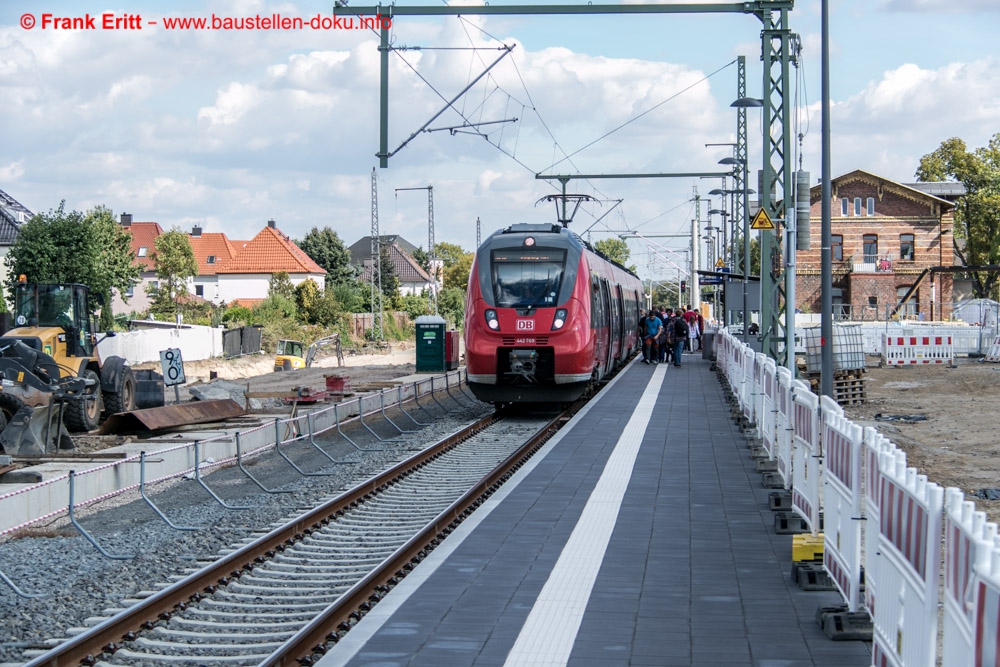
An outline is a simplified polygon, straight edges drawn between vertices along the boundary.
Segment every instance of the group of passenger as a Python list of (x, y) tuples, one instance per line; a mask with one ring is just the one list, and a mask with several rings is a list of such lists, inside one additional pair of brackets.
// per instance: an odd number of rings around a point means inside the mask
[(652, 364), (672, 362), (675, 367), (681, 367), (683, 351), (693, 352), (700, 348), (699, 343), (704, 323), (702, 316), (689, 305), (684, 308), (655, 307), (648, 312), (641, 310), (638, 326), (638, 333), (643, 342), (643, 363)]

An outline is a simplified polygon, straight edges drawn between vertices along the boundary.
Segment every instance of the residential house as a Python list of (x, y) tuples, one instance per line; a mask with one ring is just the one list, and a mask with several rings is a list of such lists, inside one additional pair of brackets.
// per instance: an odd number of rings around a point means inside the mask
[(224, 233), (207, 233), (199, 226), (194, 226), (189, 238), (199, 269), (198, 275), (194, 277), (189, 287), (192, 294), (216, 305), (220, 305), (223, 301), (218, 279), (218, 270), (233, 259), (237, 254), (237, 247), (242, 248), (245, 243), (230, 241)]
[(220, 301), (228, 303), (237, 302), (244, 305), (266, 297), (271, 278), (275, 273), (286, 272), (294, 286), (311, 279), (316, 283), (321, 291), (325, 288), (326, 271), (319, 266), (286, 235), (277, 229), (275, 221), (271, 220), (264, 229), (251, 240), (235, 248), (236, 254), (224, 264), (215, 269)]
[(5, 279), (9, 270), (7, 262), (7, 254), (16, 240), (21, 227), (25, 223), (34, 215), (33, 213), (5, 192), (0, 189), (0, 282)]
[[(928, 267), (954, 266), (953, 223), (954, 204), (945, 198), (858, 169), (832, 180), (831, 217), (834, 315), (840, 318), (858, 320), (879, 320), (895, 316), (907, 318), (947, 319), (951, 312), (954, 276), (950, 273), (931, 273), (925, 276), (905, 306), (896, 306)], [(821, 185), (811, 188), (811, 250), (796, 252), (796, 307), (803, 311), (820, 312), (821, 288)]]
[[(434, 282), (431, 276), (413, 259), (412, 253), (418, 248), (398, 235), (380, 236), (380, 244), (388, 249), (388, 256), (399, 282), (399, 292), (404, 295), (417, 294), (432, 287)], [(371, 236), (366, 236), (349, 247), (352, 264), (362, 268), (359, 278), (362, 282), (370, 282), (372, 273)], [(438, 275), (437, 290), (441, 288), (441, 260), (434, 260)]]
[(158, 222), (134, 222), (132, 214), (122, 213), (120, 217), (120, 225), (131, 234), (131, 247), (134, 258), (132, 263), (140, 268), (139, 282), (125, 293), (126, 302), (115, 290), (112, 302), (113, 313), (144, 312), (150, 307), (152, 300), (146, 291), (150, 285), (158, 286), (155, 264), (152, 259), (152, 255), (155, 250), (155, 239), (164, 232)]

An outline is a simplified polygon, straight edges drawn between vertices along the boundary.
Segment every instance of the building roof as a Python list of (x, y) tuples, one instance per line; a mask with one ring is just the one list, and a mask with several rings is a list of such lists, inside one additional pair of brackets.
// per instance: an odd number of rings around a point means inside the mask
[(17, 238), (21, 225), (28, 221), (34, 214), (4, 191), (0, 189), (0, 245), (12, 245)]
[[(372, 235), (363, 237), (348, 248), (351, 254), (351, 263), (358, 266), (363, 266), (365, 261), (371, 259), (371, 245)], [(379, 235), (381, 245), (390, 245), (395, 244), (399, 246), (403, 253), (410, 255), (418, 248), (399, 235)]]
[(155, 271), (156, 268), (151, 256), (155, 248), (155, 239), (164, 232), (158, 222), (132, 222), (123, 228), (132, 235), (131, 247), (134, 257), (134, 264), (138, 266), (144, 271)]
[(196, 236), (192, 234), (188, 236), (199, 267), (199, 276), (207, 276), (216, 275), (218, 270), (237, 255), (237, 249), (224, 233), (200, 233)]
[[(404, 252), (397, 244), (391, 244), (389, 248), (389, 258), (392, 263), (395, 274), (401, 283), (431, 283), (432, 279), (428, 273), (422, 269), (412, 257)], [(362, 273), (359, 279), (363, 282), (370, 281), (372, 262), (369, 256), (364, 262)]]
[(216, 274), (255, 274), (285, 272), (291, 274), (326, 274), (323, 269), (285, 235), (269, 223), (266, 227), (242, 248), (234, 245), (237, 253), (230, 261), (216, 270)]
[(265, 300), (264, 298), (239, 298), (234, 300), (228, 305), (233, 306), (240, 306), (245, 307), (251, 310)]
[(948, 199), (960, 197), (966, 195), (966, 190), (964, 184), (957, 182), (919, 182), (915, 183), (907, 183), (901, 184), (913, 189), (942, 198)]
[[(861, 169), (856, 169), (831, 179), (833, 184), (845, 181), (861, 179), (874, 179), (898, 188), (903, 192), (907, 192), (911, 195), (935, 200), (942, 205), (950, 208), (955, 206), (954, 202), (947, 199), (935, 192), (916, 187), (930, 184), (903, 184)], [(812, 186), (811, 193), (814, 196), (820, 192), (822, 188), (822, 183)]]

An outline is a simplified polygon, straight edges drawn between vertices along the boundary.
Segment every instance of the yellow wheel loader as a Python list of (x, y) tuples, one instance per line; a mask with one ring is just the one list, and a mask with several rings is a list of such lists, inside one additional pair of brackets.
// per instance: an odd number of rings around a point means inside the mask
[(274, 371), (286, 371), (310, 368), (319, 349), (329, 346), (334, 346), (338, 361), (338, 366), (343, 366), (343, 353), (339, 333), (317, 339), (307, 349), (301, 341), (289, 340), (278, 340), (274, 365)]
[(97, 428), (103, 417), (135, 409), (136, 381), (131, 369), (123, 358), (114, 356), (101, 360), (96, 353), (96, 328), (89, 302), (89, 288), (81, 284), (29, 284), (22, 275), (14, 293), (14, 327), (0, 338), (0, 395), (0, 448), (8, 454), (21, 455), (47, 453), (59, 448), (73, 447), (66, 431), (85, 432)]

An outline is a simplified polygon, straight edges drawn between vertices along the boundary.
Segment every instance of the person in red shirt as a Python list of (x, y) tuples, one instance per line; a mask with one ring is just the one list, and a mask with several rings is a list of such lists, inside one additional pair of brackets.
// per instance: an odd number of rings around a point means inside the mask
[[(686, 306), (685, 311), (682, 316), (687, 324), (688, 324), (689, 330), (693, 329), (692, 322), (698, 321), (699, 315), (690, 304)], [(691, 353), (692, 349), (690, 339), (685, 341), (685, 350)]]

